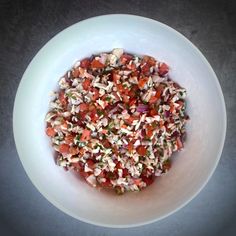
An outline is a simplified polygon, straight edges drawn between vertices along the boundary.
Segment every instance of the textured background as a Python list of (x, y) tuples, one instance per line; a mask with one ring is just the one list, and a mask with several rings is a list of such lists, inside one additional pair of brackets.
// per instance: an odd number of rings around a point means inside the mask
[[(220, 235), (236, 235), (236, 154), (235, 144), (236, 127), (235, 123), (236, 117), (236, 81), (235, 77), (236, 71), (236, 1), (173, 1), (169, 0), (155, 1), (143, 1), (139, 0), (125, 1), (98, 1), (94, 0), (78, 1), (46, 1), (8, 1), (0, 0), (0, 235), (84, 235), (133, 235), (137, 236), (146, 235), (170, 235), (174, 236), (181, 235), (201, 236)], [(94, 16), (112, 13), (124, 13), (135, 14), (152, 18), (167, 24), (180, 32), (193, 42), (203, 53), (210, 62), (218, 77), (224, 93), (227, 110), (228, 122), (227, 135), (221, 160), (212, 178), (202, 192), (190, 203), (175, 214), (161, 221), (142, 227), (127, 229), (110, 229), (98, 227), (77, 221), (61, 212), (50, 204), (35, 188), (27, 177), (19, 160), (14, 144), (12, 126), (12, 113), (15, 94), (22, 75), (30, 61), (41, 47), (52, 37), (66, 27), (81, 20)]]

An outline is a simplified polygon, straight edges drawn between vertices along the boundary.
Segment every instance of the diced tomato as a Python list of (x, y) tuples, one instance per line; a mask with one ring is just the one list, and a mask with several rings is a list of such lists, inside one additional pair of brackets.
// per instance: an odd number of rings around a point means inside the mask
[(89, 90), (90, 84), (91, 84), (91, 80), (89, 79), (85, 79), (82, 84), (82, 85), (85, 90)]
[[(81, 119), (77, 122), (80, 123), (82, 119), (83, 120), (84, 120), (86, 115), (87, 115), (87, 110), (83, 111), (80, 111), (79, 114), (79, 119)], [(82, 124), (81, 123), (81, 125), (82, 125)]]
[(176, 104), (177, 102), (179, 106), (178, 107), (179, 111), (184, 105), (184, 102), (180, 100), (176, 101)]
[(99, 90), (95, 88), (93, 88), (92, 91), (94, 93), (92, 97), (92, 100), (95, 101), (99, 98)]
[(159, 124), (160, 128), (164, 127), (164, 121), (162, 120), (158, 122), (160, 123)]
[(171, 101), (170, 106), (170, 111), (169, 109), (170, 113), (173, 113), (175, 109), (175, 107), (173, 103)]
[(106, 134), (108, 133), (108, 130), (104, 129), (101, 131), (101, 133)]
[(90, 116), (92, 122), (96, 122), (99, 118), (99, 117), (96, 110), (92, 110), (94, 111), (91, 111)]
[(134, 147), (133, 142), (129, 142), (127, 146), (128, 151), (131, 152), (133, 151)]
[(68, 128), (68, 124), (67, 124), (66, 120), (65, 120), (61, 122), (61, 129), (67, 130), (66, 129)]
[(99, 60), (94, 59), (91, 63), (91, 68), (94, 69), (100, 69), (105, 67), (104, 63), (103, 65)]
[(142, 179), (147, 185), (147, 186), (151, 185), (154, 181), (154, 177), (152, 175), (149, 177), (143, 176)]
[(101, 182), (100, 185), (105, 188), (111, 188), (112, 186), (110, 179), (106, 179), (106, 181), (105, 182)]
[(128, 54), (124, 54), (122, 55), (121, 55), (120, 59), (120, 63), (123, 65), (127, 64), (127, 62), (128, 64), (131, 59), (132, 61), (133, 56), (132, 56)]
[(160, 76), (162, 76), (168, 73), (169, 69), (168, 65), (164, 63), (162, 63), (159, 65), (158, 72)]
[(70, 147), (69, 152), (71, 155), (76, 155), (80, 153), (78, 152), (80, 152), (78, 147)]
[(113, 150), (114, 154), (118, 156), (119, 155), (118, 150), (119, 149), (115, 146), (113, 146)]
[(80, 139), (80, 141), (86, 141), (90, 139), (91, 131), (87, 129), (84, 129), (82, 135)]
[(146, 132), (146, 136), (149, 138), (151, 138), (153, 134), (153, 130), (151, 126), (149, 125), (147, 128)]
[(144, 156), (146, 155), (147, 151), (145, 147), (141, 145), (137, 147), (136, 150), (139, 155)]
[(129, 100), (129, 106), (131, 106), (135, 104), (136, 104), (137, 100), (138, 99), (132, 98)]
[(112, 74), (112, 79), (115, 84), (118, 84), (120, 81), (121, 76), (114, 72)]
[(122, 98), (123, 102), (127, 104), (130, 102), (129, 96), (125, 95), (123, 95)]
[(56, 131), (51, 127), (47, 127), (46, 130), (46, 134), (50, 137), (54, 137), (56, 133)]
[(176, 141), (177, 149), (179, 150), (183, 148), (183, 144), (180, 138), (181, 137), (177, 137)]
[(73, 77), (77, 78), (78, 76), (79, 78), (80, 72), (79, 68), (77, 68), (73, 70), (72, 73)]
[(147, 78), (140, 78), (138, 82), (138, 87), (141, 89), (143, 89), (148, 80)]
[(59, 147), (59, 152), (62, 153), (69, 153), (69, 148), (71, 147), (67, 144), (60, 144)]
[(144, 56), (142, 60), (142, 61), (147, 63), (147, 64), (151, 66), (155, 66), (156, 64), (156, 60), (152, 57), (148, 56)]
[(142, 181), (142, 179), (141, 178), (135, 179), (137, 178), (133, 178), (134, 185), (135, 183), (138, 187)]
[(121, 162), (119, 160), (116, 165), (117, 170), (118, 169), (122, 169)]
[(157, 102), (158, 101), (158, 97), (154, 96), (152, 96), (148, 102), (151, 104), (153, 104)]
[(111, 147), (111, 143), (106, 139), (105, 139), (101, 141), (103, 146), (106, 148), (110, 148)]
[(71, 166), (77, 169), (80, 169), (80, 171), (83, 167), (83, 163), (79, 162), (74, 162), (76, 163), (71, 163)]
[(85, 68), (87, 69), (90, 65), (90, 61), (89, 58), (86, 58), (80, 61), (80, 67)]
[(160, 99), (160, 98), (162, 94), (162, 90), (161, 89), (157, 91), (155, 95), (156, 98), (159, 99)]
[(130, 62), (127, 66), (128, 69), (133, 71), (136, 70), (136, 65), (133, 63), (130, 64)]
[(96, 110), (96, 106), (92, 103), (90, 103), (89, 106), (88, 110), (91, 111), (92, 111)]
[(137, 116), (130, 116), (129, 118), (124, 121), (129, 124), (130, 126), (134, 120), (138, 120), (140, 118)]
[(95, 162), (93, 160), (89, 159), (87, 160), (86, 161), (86, 162), (88, 166), (90, 169), (94, 169)]
[(146, 168), (145, 164), (144, 166), (141, 174), (141, 177), (146, 176), (144, 177), (148, 177), (152, 175), (152, 173), (150, 169)]
[(122, 93), (123, 93), (124, 89), (122, 84), (118, 84), (116, 85), (119, 92)]
[(129, 172), (127, 168), (124, 168), (123, 171), (122, 175), (123, 177), (127, 177), (129, 174)]
[(67, 144), (72, 144), (74, 141), (75, 135), (70, 134), (66, 136), (64, 140), (66, 143)]
[(79, 173), (80, 173), (80, 175), (86, 179), (88, 177), (93, 173), (91, 172), (85, 172), (81, 170)]
[(158, 113), (156, 109), (151, 109), (150, 111), (150, 115), (153, 116), (157, 115)]
[(60, 91), (59, 94), (59, 99), (60, 103), (64, 106), (68, 104), (67, 99), (66, 99), (64, 91)]
[(98, 176), (98, 177), (105, 178), (105, 170), (102, 170)]
[(151, 71), (150, 73), (150, 65), (148, 63), (144, 64), (141, 68), (141, 72), (146, 76), (150, 75)]
[(78, 106), (80, 107), (80, 111), (83, 111), (81, 112), (86, 111), (89, 109), (89, 104), (85, 103), (82, 103)]

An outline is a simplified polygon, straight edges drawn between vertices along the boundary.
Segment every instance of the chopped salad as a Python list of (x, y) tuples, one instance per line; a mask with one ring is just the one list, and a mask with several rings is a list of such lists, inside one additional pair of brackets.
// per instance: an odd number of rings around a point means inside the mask
[(56, 162), (67, 170), (71, 169), (76, 171), (92, 186), (114, 189), (118, 195), (128, 191), (138, 191), (153, 183), (155, 178), (167, 172), (171, 166), (170, 158), (173, 153), (182, 149), (185, 132), (185, 125), (188, 118), (185, 112), (185, 105), (186, 90), (168, 77), (169, 67), (166, 63), (157, 60), (150, 56), (141, 57), (124, 52), (123, 49), (115, 49), (109, 53), (102, 53), (76, 62), (74, 66), (60, 79), (59, 84), (60, 90), (54, 93), (55, 98), (50, 104), (50, 110), (46, 116), (46, 133), (50, 138), (57, 155)]

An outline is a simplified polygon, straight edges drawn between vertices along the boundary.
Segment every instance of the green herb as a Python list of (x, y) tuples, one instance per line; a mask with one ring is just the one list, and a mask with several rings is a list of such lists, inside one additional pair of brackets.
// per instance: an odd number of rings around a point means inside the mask
[(116, 186), (115, 189), (116, 194), (121, 195), (124, 193), (121, 188), (122, 187)]
[(79, 142), (81, 141), (77, 142), (77, 146), (80, 147), (84, 147), (85, 146), (85, 142)]
[(126, 109), (128, 110), (130, 107), (128, 104), (125, 104)]
[(71, 91), (70, 93), (69, 91), (66, 95), (69, 97), (73, 96), (72, 95)]
[(154, 122), (150, 125), (154, 128), (158, 127), (157, 123), (155, 122)]
[(107, 178), (112, 179), (110, 180), (115, 180), (117, 178), (115, 173), (110, 171), (108, 172), (107, 173)]
[(101, 110), (97, 110), (98, 117), (99, 116), (100, 116), (104, 115), (104, 111)]
[(149, 149), (146, 154), (146, 156), (148, 156), (149, 157), (151, 153), (150, 153)]
[(111, 97), (106, 97), (106, 99), (105, 100), (109, 102), (111, 99)]

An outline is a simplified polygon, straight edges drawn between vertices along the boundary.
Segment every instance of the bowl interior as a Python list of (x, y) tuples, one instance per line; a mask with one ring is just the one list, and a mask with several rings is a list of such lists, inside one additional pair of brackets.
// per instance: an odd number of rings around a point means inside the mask
[[(49, 201), (62, 210), (72, 216), (84, 221), (100, 225), (119, 227), (125, 227), (143, 224), (162, 218), (179, 208), (194, 197), (205, 184), (215, 169), (221, 153), (224, 141), (226, 117), (222, 93), (215, 74), (206, 60), (192, 44), (177, 32), (162, 24), (152, 20), (140, 17), (124, 15), (112, 15), (92, 18), (69, 27), (51, 40), (43, 47), (30, 64), (25, 73), (18, 89), (14, 109), (14, 134), (17, 148), (20, 158), (27, 173), (34, 184)], [(171, 68), (171, 78), (187, 89), (187, 112), (190, 117), (187, 127), (187, 139), (185, 145), (185, 149), (174, 156), (172, 168), (168, 174), (156, 180), (155, 183), (142, 192), (126, 194), (122, 196), (118, 196), (91, 188), (77, 176), (56, 166), (53, 159), (53, 152), (49, 141), (44, 132), (45, 125), (44, 120), (51, 99), (50, 92), (56, 89), (58, 80), (73, 64), (76, 60), (100, 52), (109, 51), (119, 46), (129, 52), (142, 55), (147, 54), (166, 62)]]

